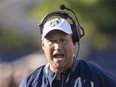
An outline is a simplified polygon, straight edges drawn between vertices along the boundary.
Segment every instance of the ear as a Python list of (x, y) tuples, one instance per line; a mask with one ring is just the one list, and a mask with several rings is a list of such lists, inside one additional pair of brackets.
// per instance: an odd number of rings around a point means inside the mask
[(44, 51), (44, 40), (42, 38), (41, 43), (42, 41), (41, 46)]

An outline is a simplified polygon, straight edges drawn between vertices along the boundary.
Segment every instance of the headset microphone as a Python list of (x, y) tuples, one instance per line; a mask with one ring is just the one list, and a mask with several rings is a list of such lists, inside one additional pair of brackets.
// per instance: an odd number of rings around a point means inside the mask
[(79, 27), (80, 27), (83, 32), (84, 33), (80, 34), (80, 39), (83, 35), (84, 36), (85, 33), (83, 28), (81, 26), (76, 15), (74, 11), (68, 8), (64, 5), (62, 4), (60, 7), (61, 11), (62, 10), (66, 9), (72, 12), (75, 17)]
[(68, 10), (72, 11), (72, 10), (68, 8), (64, 5), (62, 4), (60, 7), (61, 10), (67, 9)]
[(66, 8), (65, 5), (61, 5), (60, 8), (62, 10), (64, 10)]

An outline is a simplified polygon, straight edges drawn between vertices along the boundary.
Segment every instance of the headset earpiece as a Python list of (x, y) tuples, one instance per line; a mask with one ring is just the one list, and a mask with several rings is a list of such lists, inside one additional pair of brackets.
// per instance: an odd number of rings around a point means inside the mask
[(79, 35), (80, 32), (77, 26), (78, 25), (72, 25), (71, 23), (71, 28), (73, 32), (72, 37), (74, 43), (81, 41), (80, 40), (80, 33)]

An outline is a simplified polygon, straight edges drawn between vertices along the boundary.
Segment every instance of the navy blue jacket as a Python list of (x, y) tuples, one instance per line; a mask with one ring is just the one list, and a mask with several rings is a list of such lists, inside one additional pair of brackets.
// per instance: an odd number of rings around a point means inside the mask
[[(114, 77), (113, 77), (104, 70), (102, 68), (94, 66), (94, 65), (88, 63), (83, 60), (78, 60), (76, 59), (73, 65), (68, 69), (66, 71), (62, 71), (61, 74), (62, 78), (61, 82), (61, 86), (59, 87), (116, 87), (116, 78)], [(19, 87), (53, 87), (53, 83), (56, 76), (57, 75), (48, 69), (49, 65), (50, 64), (45, 64), (47, 65), (44, 65), (40, 67), (33, 72), (25, 78), (22, 82)]]

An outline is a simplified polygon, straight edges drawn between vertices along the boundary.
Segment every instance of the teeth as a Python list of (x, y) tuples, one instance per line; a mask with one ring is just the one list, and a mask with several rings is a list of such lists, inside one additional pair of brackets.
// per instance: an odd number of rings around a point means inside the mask
[(54, 57), (59, 58), (63, 57), (65, 55), (61, 54), (55, 54)]

